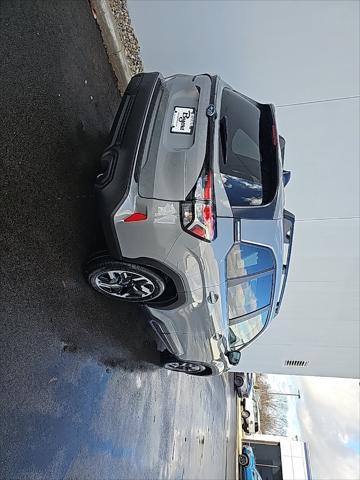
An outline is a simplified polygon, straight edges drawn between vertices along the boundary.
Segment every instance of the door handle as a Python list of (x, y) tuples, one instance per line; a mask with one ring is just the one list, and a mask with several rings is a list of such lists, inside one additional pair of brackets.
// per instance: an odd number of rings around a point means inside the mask
[(209, 295), (208, 295), (207, 299), (209, 303), (214, 304), (216, 303), (219, 297), (220, 296), (215, 293), (216, 292), (210, 291)]

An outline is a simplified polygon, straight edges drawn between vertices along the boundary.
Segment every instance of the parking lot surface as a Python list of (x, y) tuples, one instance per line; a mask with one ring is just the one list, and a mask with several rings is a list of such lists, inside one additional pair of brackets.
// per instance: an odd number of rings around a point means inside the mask
[(42, 1), (2, 0), (1, 5), (2, 29), (0, 47), (2, 87), (1, 91), (0, 142), (2, 169), (0, 180), (1, 251), (1, 312), (0, 479), (38, 479), (222, 479), (235, 477), (235, 400), (229, 377), (198, 379), (160, 369), (155, 344), (143, 309), (100, 296), (89, 288), (82, 275), (82, 265), (88, 254), (103, 243), (93, 193), (93, 181), (98, 169), (98, 159), (106, 144), (111, 122), (120, 100), (99, 32), (86, 0)]

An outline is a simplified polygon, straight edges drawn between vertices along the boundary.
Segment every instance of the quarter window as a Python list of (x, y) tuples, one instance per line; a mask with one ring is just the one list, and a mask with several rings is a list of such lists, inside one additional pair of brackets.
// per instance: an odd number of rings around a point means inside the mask
[(235, 243), (227, 258), (227, 277), (230, 279), (247, 275), (251, 275), (274, 268), (274, 262), (272, 252), (267, 248), (245, 243)]

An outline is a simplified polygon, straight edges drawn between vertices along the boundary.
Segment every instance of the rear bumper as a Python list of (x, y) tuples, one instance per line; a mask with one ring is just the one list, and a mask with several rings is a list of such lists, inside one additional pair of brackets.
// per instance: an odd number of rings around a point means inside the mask
[(156, 72), (136, 75), (132, 78), (125, 92), (115, 118), (111, 132), (111, 141), (109, 146), (102, 155), (101, 162), (104, 171), (96, 180), (95, 187), (98, 207), (103, 226), (105, 236), (110, 254), (115, 258), (121, 258), (121, 251), (116, 235), (114, 223), (114, 215), (127, 196), (132, 180), (136, 182), (137, 168), (141, 161), (147, 135), (151, 126), (151, 121), (162, 93), (162, 76)]

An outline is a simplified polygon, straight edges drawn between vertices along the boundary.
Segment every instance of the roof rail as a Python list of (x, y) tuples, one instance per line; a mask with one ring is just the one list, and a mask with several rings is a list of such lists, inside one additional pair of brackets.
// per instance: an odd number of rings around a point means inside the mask
[(294, 230), (295, 220), (295, 215), (288, 211), (284, 209), (284, 243), (288, 245), (288, 250), (286, 260), (283, 266), (282, 273), (283, 277), (282, 280), (282, 284), (279, 299), (276, 305), (275, 314), (278, 314), (283, 298), (285, 290), (288, 274), (291, 256), (292, 250)]

